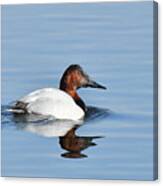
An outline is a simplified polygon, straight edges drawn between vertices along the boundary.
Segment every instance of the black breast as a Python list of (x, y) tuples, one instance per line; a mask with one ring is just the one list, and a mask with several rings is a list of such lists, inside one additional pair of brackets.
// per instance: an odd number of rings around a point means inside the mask
[(79, 99), (75, 100), (76, 104), (81, 107), (84, 111), (85, 113), (87, 110), (87, 108), (83, 100), (82, 99)]

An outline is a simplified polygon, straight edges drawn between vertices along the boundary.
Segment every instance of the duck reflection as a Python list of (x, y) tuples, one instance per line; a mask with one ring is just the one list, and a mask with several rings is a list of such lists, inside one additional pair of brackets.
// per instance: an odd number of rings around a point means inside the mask
[(23, 130), (36, 134), (40, 136), (51, 138), (58, 137), (60, 146), (62, 149), (66, 150), (66, 152), (61, 154), (62, 157), (67, 158), (84, 158), (88, 156), (82, 152), (89, 147), (93, 147), (97, 144), (93, 141), (96, 139), (101, 138), (101, 136), (80, 136), (76, 135), (76, 131), (82, 126), (83, 126), (87, 123), (89, 123), (96, 119), (104, 117), (108, 115), (108, 110), (101, 109), (93, 107), (89, 107), (86, 117), (82, 120), (75, 121), (69, 120), (57, 120), (53, 118), (40, 115), (31, 115), (33, 114), (27, 115), (12, 115), (12, 120), (18, 130)]
[(69, 158), (84, 158), (88, 156), (86, 155), (81, 153), (81, 152), (89, 147), (94, 146), (97, 144), (92, 141), (97, 138), (102, 138), (99, 136), (77, 136), (75, 133), (75, 132), (79, 126), (75, 126), (75, 127), (68, 131), (66, 135), (62, 137), (59, 137), (59, 141), (60, 145), (63, 149), (67, 150), (68, 152), (61, 154), (62, 157)]
[(31, 115), (27, 115), (23, 117), (14, 117), (14, 121), (18, 130), (24, 130), (38, 135), (41, 136), (50, 138), (55, 137), (59, 137), (59, 143), (61, 148), (65, 150), (66, 150), (66, 152), (61, 154), (62, 157), (67, 158), (85, 158), (88, 156), (86, 155), (81, 152), (89, 147), (95, 146), (97, 144), (92, 140), (99, 138), (101, 138), (101, 136), (80, 136), (76, 135), (76, 131), (80, 127), (84, 125), (84, 121), (80, 121), (60, 120), (48, 119), (44, 118), (40, 118), (40, 116), (38, 117), (36, 121), (36, 116), (34, 116), (35, 121), (31, 120), (33, 119)]

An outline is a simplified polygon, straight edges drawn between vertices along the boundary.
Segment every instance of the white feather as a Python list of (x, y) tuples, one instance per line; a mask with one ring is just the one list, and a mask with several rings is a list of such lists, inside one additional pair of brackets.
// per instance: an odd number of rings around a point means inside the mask
[(33, 113), (45, 115), (51, 115), (58, 119), (64, 119), (77, 120), (81, 119), (84, 115), (84, 111), (76, 104), (72, 97), (63, 91), (56, 88), (43, 88), (45, 89), (40, 89), (35, 91), (31, 93), (19, 100), (20, 101), (24, 103), (28, 103), (27, 108), (27, 109), (29, 113)]

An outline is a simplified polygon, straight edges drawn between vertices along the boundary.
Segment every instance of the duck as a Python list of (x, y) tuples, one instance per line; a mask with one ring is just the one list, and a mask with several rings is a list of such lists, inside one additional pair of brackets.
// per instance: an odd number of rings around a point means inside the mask
[(92, 88), (106, 89), (106, 87), (98, 83), (90, 78), (87, 73), (83, 70), (81, 66), (77, 64), (72, 64), (65, 70), (62, 76), (60, 81), (59, 88), (44, 88), (36, 90), (30, 93), (16, 101), (14, 105), (12, 107), (12, 112), (16, 114), (32, 114), (48, 116), (52, 116), (56, 119), (69, 120), (79, 120), (83, 119), (86, 113), (87, 109), (87, 107), (83, 100), (80, 97), (77, 92), (78, 89), (83, 88), (91, 87)]

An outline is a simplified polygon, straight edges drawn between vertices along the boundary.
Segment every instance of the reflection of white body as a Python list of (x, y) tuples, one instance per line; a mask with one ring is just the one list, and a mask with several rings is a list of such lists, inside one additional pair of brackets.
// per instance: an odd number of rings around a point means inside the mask
[(74, 122), (76, 121), (64, 120), (53, 120), (55, 121), (51, 121), (45, 124), (37, 123), (38, 124), (34, 123), (27, 123), (23, 128), (23, 130), (25, 130), (36, 134), (41, 136), (48, 137), (54, 137), (63, 136), (76, 125), (78, 125), (82, 124), (82, 121)]
[(27, 103), (27, 108), (28, 113), (33, 113), (45, 115), (51, 115), (55, 117), (55, 118), (64, 119), (76, 120), (81, 119), (84, 115), (84, 111), (77, 105), (73, 99), (73, 98), (63, 91), (56, 88), (43, 88), (45, 89), (40, 89), (35, 91), (31, 93), (19, 100), (20, 101), (24, 103)]
[(38, 135), (46, 137), (50, 137), (65, 136), (70, 130), (76, 126), (82, 125), (82, 124), (95, 119), (96, 118), (104, 116), (109, 116), (109, 114), (108, 110), (94, 107), (88, 107), (87, 113), (85, 117), (85, 120), (75, 120), (77, 121), (71, 120), (67, 120), (54, 119), (54, 117), (52, 117), (40, 115), (31, 114), (19, 115), (15, 117), (14, 118), (15, 123), (16, 125), (19, 129), (34, 133)]

